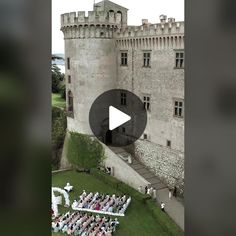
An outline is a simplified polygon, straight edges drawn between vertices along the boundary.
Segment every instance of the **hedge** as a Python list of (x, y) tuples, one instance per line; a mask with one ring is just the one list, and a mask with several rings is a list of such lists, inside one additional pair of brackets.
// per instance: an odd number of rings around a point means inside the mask
[(52, 145), (52, 168), (54, 169), (58, 169), (61, 156), (62, 149), (66, 132), (67, 124), (66, 120), (66, 116), (65, 111), (57, 107), (52, 107), (52, 125), (51, 129)]
[(183, 236), (184, 234), (182, 230), (166, 213), (162, 212), (160, 208), (157, 207), (156, 202), (152, 199), (148, 199), (145, 203), (155, 219), (158, 221), (159, 225), (161, 225), (164, 231), (165, 231), (171, 236)]
[(68, 152), (67, 154), (69, 162), (76, 167), (88, 169), (98, 167), (105, 157), (104, 154), (104, 149), (100, 142), (98, 140), (87, 135), (74, 132), (70, 132), (69, 136), (68, 147)]

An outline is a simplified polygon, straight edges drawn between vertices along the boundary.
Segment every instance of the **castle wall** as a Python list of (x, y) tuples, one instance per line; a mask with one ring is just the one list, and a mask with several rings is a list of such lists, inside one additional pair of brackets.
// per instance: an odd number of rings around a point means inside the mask
[[(184, 152), (184, 123), (183, 118), (174, 117), (174, 99), (177, 98), (184, 99), (184, 69), (175, 69), (175, 49), (183, 49), (183, 44), (175, 45), (177, 46), (163, 49), (159, 49), (157, 45), (148, 45), (142, 44), (137, 47), (120, 46), (117, 50), (118, 72), (117, 88), (127, 89), (135, 93), (142, 99), (144, 95), (149, 95), (151, 100), (151, 111), (148, 111), (148, 121), (146, 129), (144, 133), (148, 134), (148, 139), (153, 142), (166, 147), (167, 140), (171, 140), (171, 148), (178, 151)], [(149, 68), (143, 67), (143, 53), (146, 49), (151, 52), (151, 67)], [(128, 51), (128, 66), (120, 66), (120, 57), (121, 51)]]
[(135, 156), (165, 183), (168, 187), (172, 189), (176, 187), (179, 194), (182, 195), (184, 194), (184, 157), (183, 153), (159, 145), (151, 142), (142, 140), (138, 140), (132, 145), (128, 147), (128, 151), (132, 152)]

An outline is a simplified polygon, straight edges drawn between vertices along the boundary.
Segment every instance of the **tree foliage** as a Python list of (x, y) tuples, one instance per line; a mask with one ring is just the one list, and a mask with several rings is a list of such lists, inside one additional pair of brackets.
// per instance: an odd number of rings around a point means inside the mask
[(61, 96), (61, 98), (66, 99), (66, 88), (65, 84), (60, 84), (59, 88), (59, 92)]
[(92, 168), (96, 168), (101, 163), (104, 158), (104, 149), (100, 142), (96, 139), (92, 138), (87, 135), (71, 132), (70, 134), (68, 146), (68, 159), (70, 163), (81, 168), (89, 169)]
[(60, 91), (60, 87), (62, 83), (64, 80), (64, 74), (62, 73), (61, 72), (59, 67), (54, 64), (53, 64), (51, 69), (52, 75), (52, 93), (59, 93)]

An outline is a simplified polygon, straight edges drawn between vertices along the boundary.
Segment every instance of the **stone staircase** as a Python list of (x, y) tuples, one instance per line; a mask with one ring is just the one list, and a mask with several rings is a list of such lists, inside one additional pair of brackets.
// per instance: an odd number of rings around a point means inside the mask
[(134, 158), (132, 158), (132, 163), (129, 165), (138, 173), (150, 183), (150, 187), (152, 187), (158, 190), (162, 189), (167, 188), (167, 186), (161, 182), (161, 180), (156, 176), (141, 163), (137, 160)]
[[(122, 148), (118, 147), (109, 147), (111, 150), (119, 156), (125, 161), (140, 175), (150, 183), (149, 187), (152, 187), (158, 190), (167, 188), (167, 186), (161, 182), (161, 180), (156, 176), (141, 163)], [(131, 163), (130, 164), (129, 158), (131, 159)]]
[(157, 204), (160, 208), (160, 202), (164, 201), (163, 202), (167, 205), (165, 205), (165, 209), (167, 213), (180, 227), (184, 232), (184, 204), (182, 200), (173, 197), (169, 200), (169, 191), (167, 186), (156, 176), (141, 163), (122, 148), (118, 147), (108, 147), (116, 154), (131, 167), (141, 176), (150, 183), (148, 187), (152, 187), (156, 189), (157, 191)]

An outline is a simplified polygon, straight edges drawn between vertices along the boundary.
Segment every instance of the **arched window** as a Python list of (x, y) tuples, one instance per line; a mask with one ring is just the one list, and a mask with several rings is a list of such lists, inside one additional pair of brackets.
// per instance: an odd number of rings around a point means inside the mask
[(117, 11), (117, 12), (120, 16), (120, 17), (121, 23), (123, 19), (122, 18), (122, 12), (121, 11)]
[(68, 91), (68, 98), (67, 96), (68, 100), (68, 113), (71, 115), (73, 115), (74, 110), (73, 109), (73, 95), (71, 91)]
[(109, 10), (107, 13), (107, 14), (108, 19), (111, 15), (111, 17), (114, 16), (114, 11), (113, 10)]

